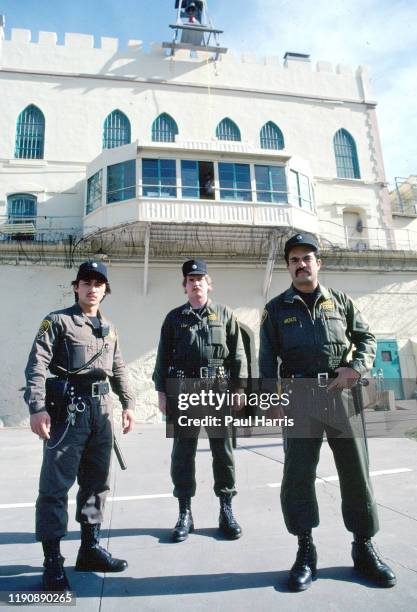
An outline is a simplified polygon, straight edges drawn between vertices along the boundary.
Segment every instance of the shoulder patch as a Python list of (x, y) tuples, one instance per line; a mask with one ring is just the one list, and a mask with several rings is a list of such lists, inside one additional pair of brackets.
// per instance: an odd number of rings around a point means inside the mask
[(41, 323), (38, 331), (36, 337), (36, 339), (40, 339), (50, 328), (51, 327), (51, 323), (50, 320), (46, 319), (44, 319)]
[(265, 308), (262, 313), (261, 318), (260, 324), (262, 325), (264, 323), (267, 318), (269, 313), (268, 312)]

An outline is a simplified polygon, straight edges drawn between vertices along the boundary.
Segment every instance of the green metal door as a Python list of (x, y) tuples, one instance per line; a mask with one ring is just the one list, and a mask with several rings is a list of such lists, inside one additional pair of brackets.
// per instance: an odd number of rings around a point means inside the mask
[(400, 400), (404, 398), (403, 388), (397, 342), (396, 340), (377, 340), (377, 351), (373, 370), (372, 371), (373, 375), (377, 375), (378, 371), (383, 373), (384, 383), (384, 389), (390, 389), (394, 391), (396, 399)]

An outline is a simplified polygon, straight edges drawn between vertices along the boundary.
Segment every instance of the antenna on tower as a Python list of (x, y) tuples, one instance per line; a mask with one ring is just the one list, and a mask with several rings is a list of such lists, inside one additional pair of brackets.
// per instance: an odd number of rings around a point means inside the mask
[(170, 24), (170, 28), (174, 30), (174, 34), (172, 42), (163, 42), (162, 47), (171, 49), (171, 56), (175, 55), (176, 50), (181, 49), (193, 51), (205, 51), (210, 53), (214, 53), (214, 59), (217, 60), (220, 54), (227, 52), (227, 48), (220, 47), (219, 36), (223, 31), (214, 28), (208, 13), (206, 0), (175, 0), (175, 8), (177, 12), (176, 24)]

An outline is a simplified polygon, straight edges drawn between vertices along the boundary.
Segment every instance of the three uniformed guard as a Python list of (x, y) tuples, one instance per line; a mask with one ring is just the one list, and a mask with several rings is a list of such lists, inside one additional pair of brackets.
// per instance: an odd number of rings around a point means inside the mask
[(79, 486), (76, 517), (81, 526), (81, 543), (75, 569), (82, 571), (120, 572), (128, 566), (126, 561), (112, 557), (110, 553), (99, 545), (100, 529), (105, 501), (109, 488), (109, 474), (113, 440), (112, 408), (109, 399), (110, 386), (118, 396), (123, 408), (123, 432), (128, 433), (134, 425), (134, 398), (129, 388), (127, 371), (121, 354), (117, 332), (113, 324), (102, 316), (98, 306), (110, 289), (107, 271), (103, 263), (89, 261), (81, 265), (73, 285), (76, 303), (69, 308), (51, 313), (43, 320), (31, 350), (25, 372), (27, 381), (25, 400), (29, 407), (31, 430), (45, 440), (36, 511), (36, 539), (42, 543), (45, 556), (43, 582), (43, 589), (51, 591), (64, 591), (70, 589), (63, 565), (64, 560), (60, 550), (60, 540), (67, 534), (67, 493), (77, 477)]
[[(292, 590), (301, 591), (309, 587), (316, 572), (317, 558), (311, 530), (319, 524), (318, 506), (315, 491), (316, 470), (324, 432), (334, 456), (340, 481), (343, 517), (346, 528), (354, 534), (352, 553), (355, 568), (379, 586), (390, 587), (397, 583), (393, 571), (380, 559), (373, 546), (371, 538), (379, 529), (376, 504), (369, 475), (368, 456), (363, 429), (355, 436), (362, 423), (358, 414), (348, 417), (343, 399), (347, 392), (342, 390), (352, 388), (372, 366), (375, 354), (376, 342), (367, 323), (350, 298), (342, 292), (326, 288), (317, 281), (321, 263), (317, 239), (311, 234), (298, 234), (286, 241), (285, 258), (293, 286), (267, 304), (262, 317), (259, 360), (260, 376), (277, 382), (277, 358), (281, 358), (280, 375), (295, 391), (287, 412), (293, 416), (296, 425), (295, 434), (287, 436), (283, 482), (281, 488), (281, 501), (285, 522), (289, 532), (298, 536), (299, 546), (296, 560), (290, 572), (289, 586)], [(335, 422), (330, 423), (328, 414), (339, 417), (344, 413), (346, 422), (352, 423), (352, 430), (348, 436), (341, 436)], [(296, 426), (308, 423), (309, 431)], [(350, 361), (348, 355), (353, 344), (354, 350)]]
[[(229, 308), (212, 302), (207, 298), (211, 287), (211, 280), (207, 273), (206, 261), (189, 259), (182, 267), (184, 288), (188, 298), (188, 303), (169, 312), (162, 326), (161, 333), (153, 379), (158, 392), (160, 409), (163, 413), (176, 411), (176, 398), (168, 398), (169, 379), (209, 379), (220, 381), (225, 378), (235, 381), (248, 376), (246, 358), (237, 320)], [(195, 475), (195, 457), (198, 440), (198, 431), (191, 438), (180, 434), (178, 428), (175, 432), (172, 452), (171, 475), (174, 486), (174, 495), (179, 501), (179, 518), (171, 536), (175, 542), (183, 541), (194, 528), (190, 499), (195, 495), (196, 486)], [(220, 499), (219, 529), (227, 539), (237, 539), (243, 532), (232, 514), (232, 497), (236, 494), (234, 460), (230, 437), (226, 434), (221, 437), (212, 437), (209, 433), (209, 441), (213, 457), (214, 491)]]

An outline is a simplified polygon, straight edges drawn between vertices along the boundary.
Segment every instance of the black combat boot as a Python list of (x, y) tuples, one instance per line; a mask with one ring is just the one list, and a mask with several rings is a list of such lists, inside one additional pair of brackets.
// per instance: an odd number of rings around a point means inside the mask
[(354, 562), (354, 567), (359, 573), (372, 581), (376, 584), (382, 587), (393, 587), (396, 583), (396, 576), (389, 566), (383, 562), (374, 548), (371, 538), (355, 535), (352, 544), (352, 558)]
[(242, 534), (242, 529), (234, 517), (232, 509), (232, 494), (221, 494), (219, 500), (220, 498), (219, 530), (227, 539), (232, 540), (240, 538)]
[(42, 541), (42, 545), (45, 557), (44, 562), (44, 570), (42, 582), (43, 590), (46, 591), (61, 591), (63, 592), (71, 590), (63, 565), (65, 559), (62, 556), (60, 552), (60, 539), (53, 539), (55, 540)]
[(176, 524), (172, 532), (172, 542), (180, 542), (185, 540), (188, 536), (188, 534), (194, 532), (194, 526), (193, 519), (191, 511), (191, 497), (178, 497), (179, 505), (179, 516)]
[(75, 569), (79, 571), (116, 572), (120, 572), (126, 569), (128, 565), (126, 561), (121, 559), (113, 558), (111, 554), (105, 549), (99, 545), (100, 537), (100, 524), (93, 524), (81, 523), (81, 546), (78, 553)]
[(312, 578), (317, 574), (317, 552), (312, 538), (311, 531), (307, 531), (298, 536), (298, 549), (295, 562), (290, 571), (288, 585), (291, 591), (302, 591), (307, 589), (311, 586)]

